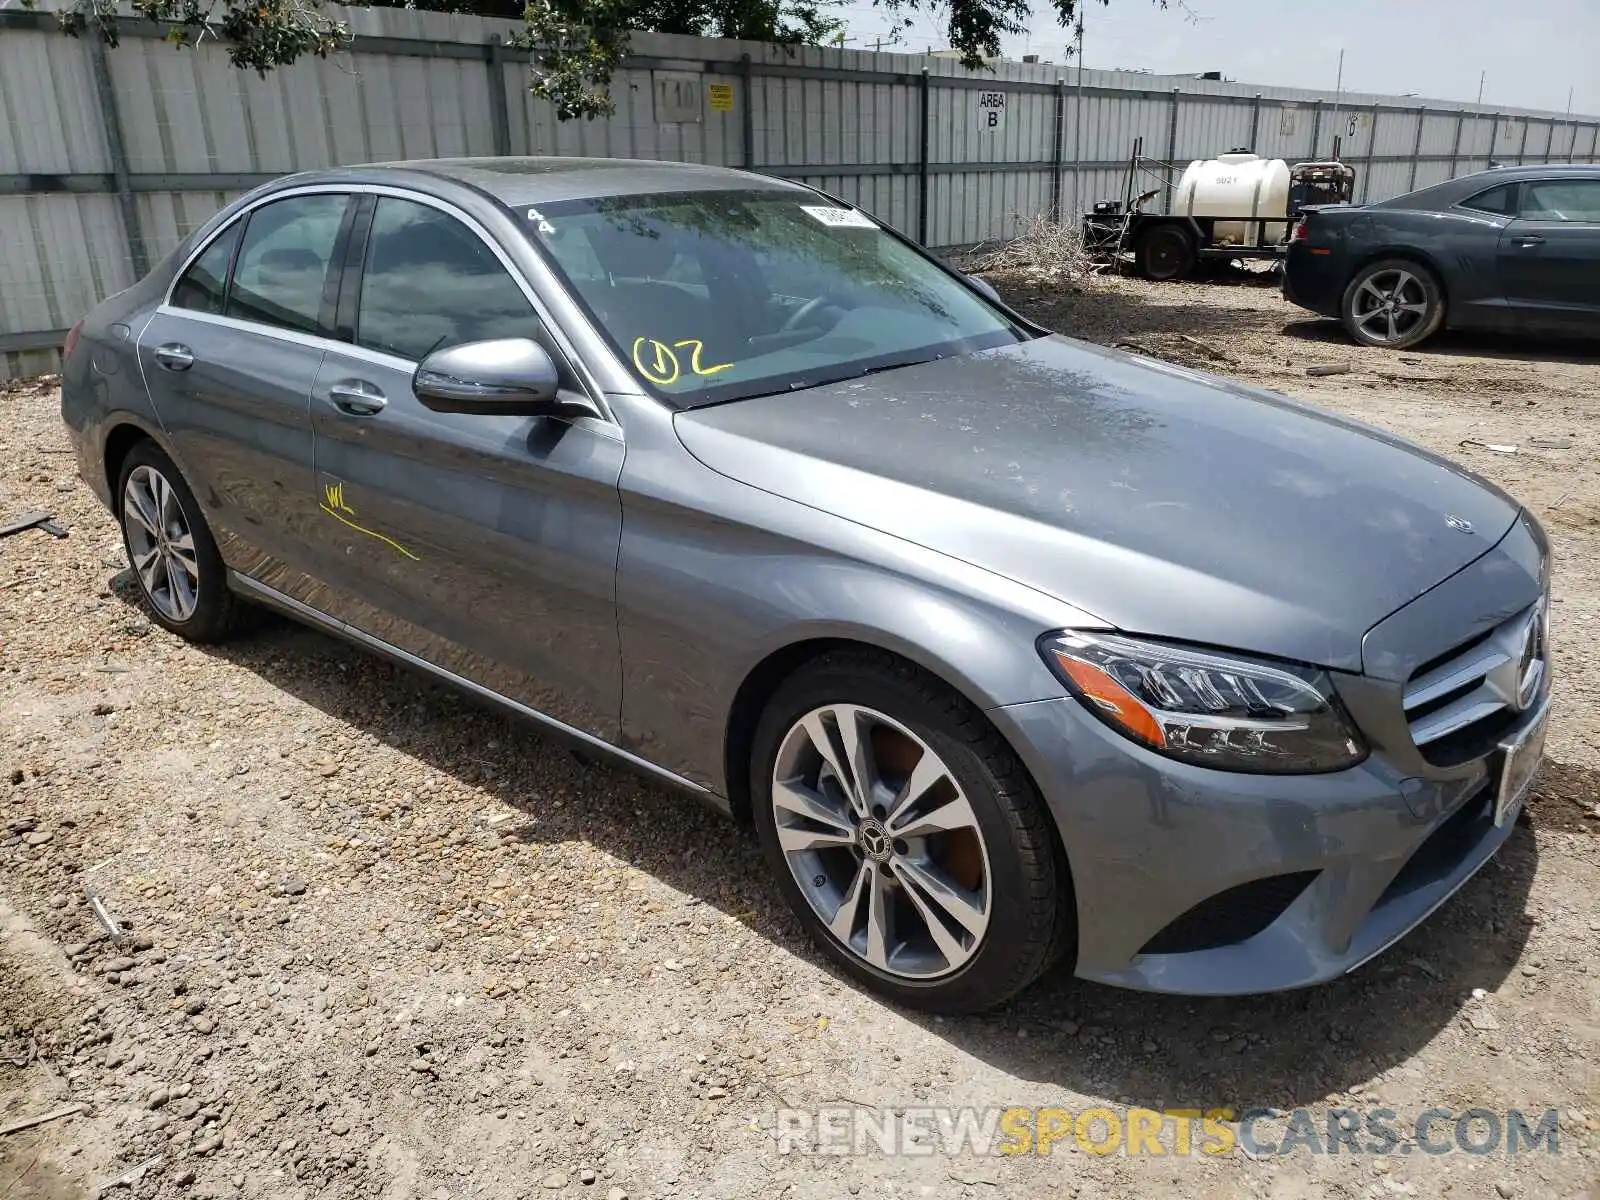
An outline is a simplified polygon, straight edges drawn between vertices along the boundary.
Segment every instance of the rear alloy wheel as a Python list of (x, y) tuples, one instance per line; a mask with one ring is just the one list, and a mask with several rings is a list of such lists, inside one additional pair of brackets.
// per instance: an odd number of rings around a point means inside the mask
[(1193, 239), (1185, 230), (1173, 225), (1158, 225), (1147, 232), (1140, 238), (1135, 251), (1136, 264), (1141, 276), (1154, 281), (1173, 281), (1187, 277), (1195, 266), (1196, 254)]
[(897, 1001), (935, 1012), (979, 1011), (1005, 1001), (1048, 965), (1059, 938), (1061, 872), (1038, 799), (1013, 755), (975, 711), (914, 667), (868, 654), (840, 654), (819, 660), (779, 689), (758, 730), (752, 780), (758, 831), (787, 898), (819, 946), (856, 978)]
[(1363, 344), (1398, 349), (1413, 346), (1435, 333), (1443, 322), (1445, 307), (1441, 290), (1433, 274), (1418, 264), (1405, 260), (1387, 260), (1371, 264), (1359, 271), (1347, 289), (1342, 304), (1342, 321), (1349, 334)]
[(137, 443), (121, 465), (118, 512), (128, 559), (151, 617), (167, 629), (193, 642), (218, 641), (240, 627), (250, 610), (225, 586), (225, 566), (193, 495), (171, 459), (149, 440)]

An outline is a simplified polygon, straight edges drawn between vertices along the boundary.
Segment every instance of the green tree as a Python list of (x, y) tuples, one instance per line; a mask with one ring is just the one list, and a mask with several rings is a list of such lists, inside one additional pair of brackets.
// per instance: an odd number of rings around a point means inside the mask
[[(530, 90), (552, 102), (561, 118), (605, 116), (614, 110), (609, 91), (612, 74), (628, 51), (630, 33), (639, 31), (754, 40), (788, 45), (823, 44), (842, 31), (843, 23), (836, 14), (842, 0), (525, 0), (356, 0), (357, 6), (406, 8), (522, 20), (523, 25), (513, 41), (532, 55)], [(214, 37), (224, 44), (235, 66), (263, 72), (310, 54), (326, 57), (350, 39), (349, 27), (319, 0), (130, 0), (136, 16), (166, 26), (168, 39), (181, 47)], [(908, 28), (915, 15), (927, 12), (947, 19), (949, 45), (962, 52), (964, 65), (975, 68), (1000, 52), (1001, 37), (1026, 32), (1032, 12), (1031, 0), (872, 0), (900, 26)], [(58, 16), (65, 33), (98, 36), (114, 47), (118, 40), (117, 0), (74, 0)], [(1083, 0), (1045, 0), (1063, 26), (1071, 25)]]

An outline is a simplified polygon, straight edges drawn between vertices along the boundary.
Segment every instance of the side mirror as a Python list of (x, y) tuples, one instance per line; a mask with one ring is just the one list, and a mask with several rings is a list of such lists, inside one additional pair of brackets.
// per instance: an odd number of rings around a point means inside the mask
[(1004, 306), (1004, 303), (996, 289), (986, 280), (975, 275), (967, 275), (966, 279), (972, 286), (993, 302)]
[(585, 398), (559, 390), (559, 371), (548, 352), (536, 342), (523, 337), (462, 344), (437, 351), (422, 361), (413, 376), (413, 391), (421, 403), (432, 411), (484, 415), (599, 415)]

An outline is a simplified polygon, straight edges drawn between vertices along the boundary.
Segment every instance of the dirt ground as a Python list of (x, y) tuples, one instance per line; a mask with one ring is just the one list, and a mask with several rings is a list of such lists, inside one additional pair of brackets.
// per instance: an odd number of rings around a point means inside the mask
[[(1600, 360), (1580, 347), (1449, 338), (1410, 354), (1360, 350), (1258, 284), (1102, 282), (1074, 295), (1014, 277), (997, 281), (1017, 304), (1066, 332), (1235, 376), (1396, 430), (1501, 483), (1535, 510), (1554, 540), (1556, 716), (1541, 782), (1513, 841), (1466, 889), (1397, 947), (1341, 982), (1295, 994), (1208, 1002), (1132, 994), (1051, 977), (997, 1015), (944, 1022), (889, 1008), (833, 977), (782, 908), (752, 840), (705, 810), (605, 766), (587, 765), (524, 728), (318, 634), (277, 623), (223, 648), (194, 649), (156, 629), (138, 612), (114, 525), (76, 478), (49, 384), (0, 394), (0, 518), (42, 506), (71, 528), (65, 541), (34, 530), (0, 541), (0, 1125), (77, 1103), (81, 1111), (0, 1138), (0, 1200), (118, 1196), (474, 1198), (1079, 1197), (1594, 1197), (1600, 1150), (1600, 658), (1588, 651), (1600, 622)], [(1402, 1132), (1423, 1109), (1561, 1110), (1558, 1153), (1334, 1155), (1092, 1155), (1065, 1139), (1047, 1156), (780, 1154), (776, 1108), (915, 1106), (1392, 1108)], [(86, 884), (125, 931), (109, 941), (86, 904)], [(1348, 364), (1349, 374), (1308, 378), (1314, 364)]]

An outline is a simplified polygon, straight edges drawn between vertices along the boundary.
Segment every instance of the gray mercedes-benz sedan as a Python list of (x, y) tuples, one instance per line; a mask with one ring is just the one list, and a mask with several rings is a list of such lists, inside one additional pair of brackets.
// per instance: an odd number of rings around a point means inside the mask
[(1548, 543), (1534, 518), (1490, 484), (1397, 438), (1262, 391), (1048, 334), (863, 211), (793, 183), (698, 165), (565, 159), (477, 159), (390, 164), (293, 175), (249, 193), (196, 231), (140, 284), (98, 305), (67, 339), (62, 405), (84, 477), (116, 516), (152, 618), (194, 642), (224, 638), (261, 604), (347, 637), (701, 796), (755, 827), (782, 893), (823, 950), (853, 977), (904, 1004), (955, 1013), (1000, 1004), (1062, 957), (1087, 980), (1200, 995), (1284, 989), (1341, 976), (1400, 938), (1464, 883), (1508, 838), (1540, 757), (1547, 710)]

